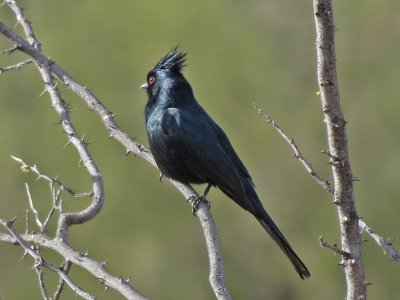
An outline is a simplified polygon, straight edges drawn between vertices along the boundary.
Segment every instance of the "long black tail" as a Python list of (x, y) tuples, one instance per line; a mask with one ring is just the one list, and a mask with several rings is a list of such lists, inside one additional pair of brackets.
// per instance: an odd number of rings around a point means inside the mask
[(310, 274), (307, 268), (301, 260), (294, 251), (288, 242), (280, 231), (276, 225), (264, 209), (263, 210), (262, 218), (257, 217), (257, 219), (263, 227), (272, 238), (283, 251), (289, 259), (300, 276), (303, 279), (310, 277)]

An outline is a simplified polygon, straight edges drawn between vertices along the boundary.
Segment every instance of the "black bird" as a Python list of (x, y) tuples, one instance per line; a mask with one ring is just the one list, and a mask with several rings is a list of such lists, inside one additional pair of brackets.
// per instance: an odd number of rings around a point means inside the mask
[(263, 207), (261, 202), (256, 193), (254, 185), (248, 171), (236, 153), (224, 131), (218, 126), (196, 100), (189, 82), (184, 77), (181, 72), (184, 66), (186, 54), (182, 52), (176, 47), (161, 59), (150, 71), (147, 76), (147, 82), (140, 87), (147, 90), (148, 100), (145, 109), (145, 124), (151, 151), (163, 176), (188, 184), (209, 184), (203, 196), (205, 197), (212, 186), (216, 186), (245, 210), (253, 214), (267, 232), (287, 256), (302, 279), (309, 277), (310, 273)]

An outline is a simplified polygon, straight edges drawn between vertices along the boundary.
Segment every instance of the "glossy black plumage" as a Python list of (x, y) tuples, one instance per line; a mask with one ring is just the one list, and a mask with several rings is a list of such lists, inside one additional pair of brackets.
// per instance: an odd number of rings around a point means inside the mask
[(310, 276), (309, 272), (265, 210), (255, 191), (254, 185), (248, 172), (233, 148), (228, 138), (221, 128), (217, 125), (195, 99), (191, 86), (181, 73), (185, 60), (186, 54), (175, 48), (159, 61), (148, 74), (146, 83), (140, 86), (147, 90), (148, 100), (145, 109), (145, 124), (151, 151), (163, 175), (184, 183), (191, 183), (200, 184), (207, 183), (218, 187), (230, 198), (243, 208), (253, 214), (264, 228), (288, 257), (303, 280)]

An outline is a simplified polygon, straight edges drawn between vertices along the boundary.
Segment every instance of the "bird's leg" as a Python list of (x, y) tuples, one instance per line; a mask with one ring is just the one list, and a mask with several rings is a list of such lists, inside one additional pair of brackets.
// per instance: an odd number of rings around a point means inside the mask
[(202, 203), (202, 202), (206, 204), (209, 209), (211, 208), (209, 201), (206, 200), (206, 197), (208, 193), (212, 186), (212, 184), (210, 183), (202, 194), (197, 196), (192, 196), (188, 199), (191, 200), (193, 200), (192, 205), (192, 212), (194, 216), (195, 216), (200, 204)]

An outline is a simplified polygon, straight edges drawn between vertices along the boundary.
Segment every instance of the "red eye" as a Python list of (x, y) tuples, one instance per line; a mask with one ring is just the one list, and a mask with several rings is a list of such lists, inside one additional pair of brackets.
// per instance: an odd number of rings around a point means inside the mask
[(148, 83), (149, 85), (153, 85), (156, 80), (155, 76), (150, 76), (148, 79)]

